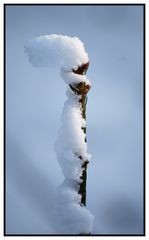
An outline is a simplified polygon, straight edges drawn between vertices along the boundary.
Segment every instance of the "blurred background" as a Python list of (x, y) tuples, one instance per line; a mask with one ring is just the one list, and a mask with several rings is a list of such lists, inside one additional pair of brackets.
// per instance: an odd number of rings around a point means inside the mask
[(87, 130), (88, 152), (93, 156), (88, 168), (87, 193), (87, 207), (95, 217), (93, 234), (143, 234), (143, 228), (143, 6), (135, 5), (122, 6), (118, 5), (114, 6), (103, 5), (93, 6), (49, 6), (32, 6), (6, 5), (6, 12), (6, 117), (6, 234), (56, 234), (54, 220), (52, 214), (55, 202), (55, 195), (57, 188), (64, 180), (61, 169), (57, 161), (54, 147), (60, 125), (60, 117), (65, 99), (66, 86), (60, 75), (60, 68), (33, 68), (24, 52), (24, 45), (26, 41), (37, 36), (52, 33), (79, 37), (84, 43), (90, 59), (90, 64), (87, 74), (92, 83), (92, 87), (88, 94), (87, 113)]

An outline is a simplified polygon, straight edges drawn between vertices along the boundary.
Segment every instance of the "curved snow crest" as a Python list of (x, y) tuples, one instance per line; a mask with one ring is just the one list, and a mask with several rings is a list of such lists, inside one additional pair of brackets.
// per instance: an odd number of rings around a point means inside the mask
[(25, 53), (27, 53), (29, 60), (34, 67), (62, 67), (68, 70), (73, 68), (76, 69), (79, 65), (80, 67), (83, 63), (87, 63), (89, 60), (87, 52), (85, 50), (84, 45), (80, 40), (78, 37), (69, 37), (64, 35), (60, 35), (53, 34), (49, 35), (44, 35), (34, 38), (26, 43), (25, 46)]

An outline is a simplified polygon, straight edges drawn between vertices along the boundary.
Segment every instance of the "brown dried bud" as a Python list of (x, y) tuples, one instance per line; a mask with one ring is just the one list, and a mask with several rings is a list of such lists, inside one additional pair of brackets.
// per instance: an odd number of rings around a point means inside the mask
[(72, 69), (73, 72), (80, 75), (85, 75), (87, 70), (89, 66), (89, 62), (88, 62), (84, 64), (82, 64), (81, 66), (77, 66), (79, 67), (75, 70), (76, 69)]
[[(91, 87), (90, 85), (85, 83), (86, 82), (79, 82), (81, 83), (70, 85), (69, 85), (73, 92), (74, 91), (76, 94), (81, 95), (86, 95), (89, 90)], [(84, 75), (85, 75), (87, 70), (89, 66), (89, 62), (88, 62), (84, 64), (83, 64), (76, 69), (77, 70), (73, 69), (72, 70), (75, 74)]]
[(91, 87), (91, 86), (85, 83), (85, 82), (81, 82), (77, 84), (76, 84), (72, 86), (73, 85), (69, 85), (73, 92), (74, 91), (76, 94), (81, 95), (86, 95)]

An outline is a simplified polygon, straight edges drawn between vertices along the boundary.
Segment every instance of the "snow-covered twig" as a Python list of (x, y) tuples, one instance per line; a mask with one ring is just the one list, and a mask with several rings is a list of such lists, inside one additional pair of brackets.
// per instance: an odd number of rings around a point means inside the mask
[(72, 38), (67, 36), (57, 35), (51, 35), (41, 36), (30, 41), (26, 44), (25, 49), (29, 57), (30, 62), (36, 67), (43, 67), (41, 66), (49, 67), (54, 65), (61, 66), (61, 75), (67, 85), (67, 99), (64, 106), (61, 118), (61, 126), (58, 139), (55, 145), (55, 149), (58, 161), (62, 169), (65, 179), (63, 184), (59, 187), (57, 201), (57, 224), (59, 233), (76, 234), (88, 234), (92, 231), (93, 221), (93, 217), (86, 207), (86, 188), (87, 166), (91, 156), (87, 153), (86, 130), (86, 113), (87, 93), (91, 86), (90, 82), (85, 75), (89, 65), (89, 59), (82, 42), (76, 37)]
[(92, 229), (93, 221), (93, 217), (86, 207), (86, 189), (87, 169), (87, 165), (89, 162), (91, 156), (87, 153), (86, 130), (86, 111), (87, 93), (90, 88), (90, 83), (84, 75), (82, 75), (86, 73), (89, 63), (83, 64), (76, 69), (71, 69), (71, 71), (62, 70), (61, 74), (64, 80), (68, 81), (69, 78), (69, 84), (67, 90), (67, 99), (64, 105), (61, 120), (61, 126), (58, 139), (56, 143), (55, 148), (57, 155), (58, 160), (60, 164), (64, 175), (66, 179), (62, 185), (62, 188), (60, 188), (57, 200), (58, 202), (58, 207), (57, 212), (61, 212), (62, 222), (60, 220), (60, 225), (67, 224), (63, 228), (67, 233), (84, 234), (86, 235), (91, 233)]

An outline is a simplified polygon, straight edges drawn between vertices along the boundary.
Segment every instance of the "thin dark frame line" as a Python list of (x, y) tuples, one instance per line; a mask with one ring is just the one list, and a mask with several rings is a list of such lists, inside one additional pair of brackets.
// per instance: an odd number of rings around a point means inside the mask
[(144, 233), (144, 237), (146, 234), (146, 225), (145, 227), (146, 221), (146, 214), (145, 210), (146, 208), (146, 200), (145, 196), (146, 190), (146, 134), (145, 130), (146, 128), (146, 81), (146, 54), (145, 50), (146, 48), (146, 17), (146, 9), (144, 4), (143, 11), (143, 17), (144, 15), (143, 22), (143, 55), (143, 68), (144, 66), (143, 73), (144, 84), (143, 93), (143, 120), (144, 118), (143, 125), (143, 137), (144, 135), (143, 144), (143, 162), (144, 166), (143, 171), (144, 176), (143, 185), (144, 187), (143, 192), (144, 192), (143, 196), (144, 200), (143, 213), (144, 217), (143, 219)]
[(4, 51), (3, 49), (4, 69), (3, 67), (4, 75), (4, 80), (3, 84), (4, 88), (4, 94), (3, 98), (4, 102), (4, 107), (3, 111), (4, 117), (4, 126), (3, 132), (4, 136), (4, 147), (3, 145), (4, 152), (3, 167), (4, 165), (3, 174), (4, 172), (3, 179), (4, 183), (3, 202), (4, 209), (3, 214), (4, 221), (3, 230), (3, 235), (6, 236), (17, 236), (15, 237), (24, 236), (40, 236), (48, 237), (51, 236), (67, 236), (65, 237), (74, 236), (79, 236), (81, 235), (69, 234), (71, 235), (59, 234), (10, 234), (6, 233), (6, 179), (6, 160), (5, 162), (6, 156), (6, 103), (6, 7), (9, 6), (96, 6), (143, 6), (143, 70), (144, 68), (143, 75), (143, 165), (144, 163), (143, 172), (143, 196), (144, 200), (143, 207), (143, 222), (144, 232), (140, 234), (102, 234), (82, 235), (82, 237), (90, 236), (92, 237), (101, 236), (105, 237), (108, 236), (113, 236), (117, 237), (122, 236), (146, 236), (146, 212), (145, 214), (146, 206), (146, 201), (145, 197), (146, 191), (146, 132), (145, 134), (146, 126), (146, 118), (145, 120), (146, 114), (146, 56), (145, 52), (146, 46), (146, 4), (138, 3), (127, 4), (123, 3), (119, 4), (95, 4), (81, 4), (83, 3), (78, 4), (74, 3), (70, 4), (58, 4), (60, 3), (55, 4), (51, 3), (52, 4), (46, 4), (22, 3), (19, 4), (15, 3), (6, 3), (8, 4), (3, 4), (3, 21), (4, 19), (3, 26), (4, 32), (3, 41)]
[(4, 235), (5, 235), (6, 229), (6, 207), (5, 203), (6, 199), (6, 172), (5, 174), (6, 168), (6, 122), (5, 124), (6, 118), (6, 91), (5, 93), (6, 89), (6, 45), (5, 47), (6, 39), (6, 30), (5, 25), (6, 21), (5, 6), (4, 4), (3, 11), (3, 26), (4, 30), (3, 43), (4, 48), (3, 51), (3, 56), (4, 60), (3, 62), (4, 80), (3, 84), (4, 88), (4, 97), (3, 95), (4, 107), (3, 111), (4, 117), (4, 123), (3, 121), (4, 127), (3, 132), (4, 136), (4, 140), (3, 145), (4, 143), (3, 147), (4, 155), (3, 167), (4, 166), (3, 174), (4, 188), (3, 199), (4, 203), (3, 201), (4, 208), (3, 212), (4, 216), (3, 226), (4, 230), (2, 231), (4, 231)]
[(101, 4), (97, 3), (7, 3), (3, 5), (14, 6), (138, 6), (145, 5), (145, 3), (106, 3), (108, 4), (104, 3), (99, 3)]
[[(59, 236), (64, 236), (68, 237), (71, 236), (78, 237), (76, 236), (80, 237), (80, 235), (74, 234), (16, 234), (18, 235), (12, 234), (7, 234), (4, 236), (11, 236), (9, 237), (13, 236), (11, 237), (17, 236), (15, 237), (26, 236), (32, 236), (30, 237), (34, 236), (41, 237), (41, 236), (46, 237), (53, 236), (57, 237), (57, 236), (61, 237)], [(99, 237), (100, 236), (105, 237), (109, 236), (108, 237), (112, 236), (113, 238), (113, 236), (116, 237), (125, 236), (123, 237), (128, 236), (132, 237), (135, 236), (146, 236), (142, 233), (138, 234), (97, 234), (85, 235), (81, 235), (81, 237), (97, 237), (95, 236)]]

